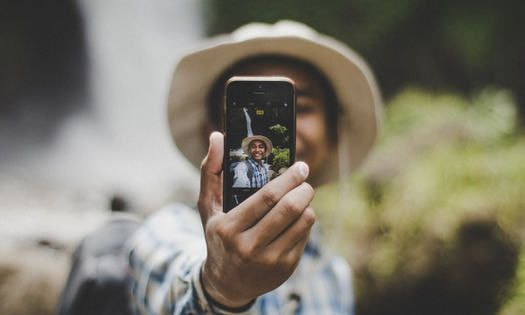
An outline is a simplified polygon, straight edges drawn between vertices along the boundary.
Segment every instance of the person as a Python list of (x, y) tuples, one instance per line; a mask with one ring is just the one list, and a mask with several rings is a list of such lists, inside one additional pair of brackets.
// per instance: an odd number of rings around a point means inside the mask
[(234, 168), (233, 187), (236, 188), (260, 188), (269, 182), (269, 178), (270, 164), (264, 163), (263, 159), (267, 158), (271, 153), (272, 149), (272, 144), (271, 140), (264, 136), (260, 135), (253, 136), (249, 136), (243, 139), (241, 145), (243, 152), (249, 157), (243, 161), (237, 164)]
[[(360, 165), (373, 145), (379, 128), (382, 105), (380, 94), (371, 71), (363, 60), (343, 43), (321, 34), (301, 23), (290, 21), (282, 21), (272, 25), (257, 23), (248, 24), (229, 34), (210, 39), (204, 46), (185, 55), (179, 62), (174, 73), (168, 103), (168, 116), (171, 133), (178, 148), (186, 158), (201, 170), (200, 192), (197, 204), (198, 213), (189, 207), (181, 204), (170, 205), (158, 211), (136, 230), (127, 242), (132, 303), (138, 314), (224, 314), (250, 313), (261, 314), (353, 314), (353, 300), (351, 271), (346, 261), (322, 246), (320, 228), (315, 223), (315, 213), (310, 204), (314, 196), (314, 187), (344, 177)], [(257, 76), (276, 75), (290, 77), (296, 85), (296, 163), (229, 212), (222, 212), (222, 185), (223, 133), (215, 131), (222, 129), (224, 84), (232, 75), (250, 75)]]

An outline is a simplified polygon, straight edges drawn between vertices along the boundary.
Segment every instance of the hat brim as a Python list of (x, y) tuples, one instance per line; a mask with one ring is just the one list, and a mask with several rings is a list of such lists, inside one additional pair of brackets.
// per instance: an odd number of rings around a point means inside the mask
[(261, 141), (265, 144), (266, 148), (266, 152), (265, 153), (264, 158), (268, 157), (272, 152), (273, 145), (270, 139), (264, 136), (259, 135), (255, 135), (253, 136), (249, 136), (243, 139), (241, 143), (241, 146), (243, 150), (243, 152), (249, 156), (251, 156), (250, 152), (249, 151), (249, 146), (252, 141), (257, 140)]
[[(344, 112), (345, 120), (341, 121), (339, 133), (345, 134), (338, 141), (345, 141), (350, 151), (347, 164), (348, 170), (354, 170), (360, 165), (375, 142), (381, 122), (382, 110), (382, 102), (377, 84), (368, 66), (356, 53), (343, 44), (329, 37), (318, 35), (314, 39), (294, 36), (270, 36), (236, 41), (230, 36), (216, 37), (208, 47), (187, 55), (181, 60), (175, 70), (169, 96), (168, 110), (169, 124), (175, 143), (185, 157), (194, 165), (198, 167), (206, 153), (206, 146), (199, 130), (207, 118), (206, 109), (206, 97), (214, 82), (221, 74), (238, 61), (249, 57), (266, 54), (275, 54), (298, 58), (315, 66), (324, 74), (332, 85), (338, 101)], [(322, 181), (333, 179), (337, 174), (336, 168), (339, 163), (325, 163), (333, 168), (324, 174), (330, 178)]]

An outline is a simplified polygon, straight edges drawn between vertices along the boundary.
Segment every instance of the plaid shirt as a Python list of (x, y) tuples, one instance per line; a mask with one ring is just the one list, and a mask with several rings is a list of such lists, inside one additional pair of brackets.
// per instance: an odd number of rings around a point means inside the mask
[(260, 166), (252, 157), (237, 163), (233, 170), (234, 175), (233, 182), (233, 188), (260, 188), (264, 185), (269, 182), (269, 175), (268, 173), (269, 165), (263, 162)]
[(250, 184), (251, 188), (260, 188), (265, 185), (268, 181), (268, 171), (264, 164), (260, 165), (257, 161), (252, 158), (249, 158), (246, 160), (250, 167), (252, 171), (252, 176), (250, 180)]
[[(154, 214), (132, 237), (128, 243), (132, 298), (136, 312), (140, 314), (235, 314), (224, 310), (207, 299), (199, 281), (200, 269), (207, 252), (200, 219), (197, 212), (183, 205), (172, 205)], [(319, 247), (319, 237), (318, 230), (314, 229), (299, 265), (290, 278), (278, 288), (259, 297), (250, 308), (237, 314), (353, 314), (353, 293), (351, 285), (351, 272), (346, 262), (341, 258), (330, 255)]]

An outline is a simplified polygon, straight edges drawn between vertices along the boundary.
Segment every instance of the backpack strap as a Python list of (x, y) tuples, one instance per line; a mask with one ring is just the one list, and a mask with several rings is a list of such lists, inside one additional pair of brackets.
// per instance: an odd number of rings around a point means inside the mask
[(247, 159), (244, 162), (247, 168), (247, 176), (250, 182), (250, 188), (252, 184), (253, 172), (253, 168), (251, 164)]

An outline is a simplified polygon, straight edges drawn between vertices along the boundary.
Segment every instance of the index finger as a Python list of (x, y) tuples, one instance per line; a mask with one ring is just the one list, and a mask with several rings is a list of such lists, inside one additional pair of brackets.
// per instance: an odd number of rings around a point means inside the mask
[(235, 223), (234, 228), (238, 231), (243, 231), (251, 227), (276, 205), (279, 200), (287, 193), (304, 182), (308, 176), (309, 170), (308, 165), (303, 162), (296, 162), (295, 164), (278, 177), (274, 179), (239, 205), (226, 214), (235, 218)]

